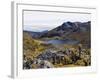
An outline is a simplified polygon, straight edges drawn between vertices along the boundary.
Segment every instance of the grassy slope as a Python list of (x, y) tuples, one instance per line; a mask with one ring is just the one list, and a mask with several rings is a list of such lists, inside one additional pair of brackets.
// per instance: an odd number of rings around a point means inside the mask
[(24, 55), (26, 55), (28, 57), (32, 58), (37, 56), (45, 50), (53, 46), (51, 45), (45, 44), (44, 45), (42, 41), (33, 39), (30, 35), (24, 32), (23, 39), (23, 43)]
[[(53, 46), (52, 45), (44, 44), (42, 41), (33, 39), (29, 34), (25, 33), (24, 32), (23, 39), (23, 43), (24, 55), (28, 58), (32, 59), (36, 57), (40, 54), (47, 49), (53, 48)], [(83, 59), (85, 59), (84, 56), (84, 55), (88, 55), (86, 54), (84, 54), (82, 60), (78, 61), (77, 64), (78, 65), (72, 64), (65, 65), (59, 64), (55, 64), (54, 67), (71, 67), (79, 65), (80, 67), (80, 65), (84, 65)], [(63, 49), (70, 48), (77, 49), (77, 46), (73, 46), (69, 45), (71, 46), (67, 45), (64, 45), (60, 46), (59, 45), (57, 49), (60, 50), (60, 47)], [(78, 37), (75, 37), (76, 36), (76, 34), (73, 36), (69, 36), (69, 37), (73, 37), (74, 39), (74, 37), (77, 38), (77, 40), (79, 38), (80, 40), (80, 34), (77, 34), (77, 36)], [(87, 36), (83, 36), (84, 39), (84, 37), (87, 38)], [(85, 35), (86, 35), (86, 34), (85, 33)], [(89, 49), (89, 51), (90, 51), (90, 50)], [(90, 57), (90, 54), (89, 55)]]

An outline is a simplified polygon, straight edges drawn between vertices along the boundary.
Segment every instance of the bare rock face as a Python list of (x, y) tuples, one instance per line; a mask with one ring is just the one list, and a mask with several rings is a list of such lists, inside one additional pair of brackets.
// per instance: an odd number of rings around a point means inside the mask
[(44, 60), (36, 59), (33, 64), (37, 65), (37, 68), (53, 68), (54, 67), (53, 64), (48, 61)]
[[(44, 60), (49, 62), (53, 64), (53, 65), (62, 63), (64, 65), (70, 63), (71, 63), (71, 62), (68, 56), (66, 55), (70, 53), (65, 54), (67, 53), (64, 51), (65, 52), (61, 51), (55, 51), (57, 52), (53, 51), (47, 51), (43, 53), (38, 56), (37, 59)], [(46, 61), (45, 63), (47, 63)]]

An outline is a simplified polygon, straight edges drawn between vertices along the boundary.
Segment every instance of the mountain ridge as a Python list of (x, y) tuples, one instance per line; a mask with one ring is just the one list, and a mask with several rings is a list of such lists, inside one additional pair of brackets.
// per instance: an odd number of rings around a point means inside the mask
[(67, 21), (69, 22), (64, 22), (64, 23), (49, 31), (37, 32), (28, 31), (24, 31), (24, 33), (29, 33), (27, 34), (31, 35), (32, 38), (38, 39), (47, 38), (51, 39), (55, 39), (56, 36), (57, 39), (68, 40), (66, 39), (72, 40), (76, 40), (82, 44), (87, 45), (90, 47), (90, 43), (91, 33), (91, 21), (85, 22), (73, 22)]

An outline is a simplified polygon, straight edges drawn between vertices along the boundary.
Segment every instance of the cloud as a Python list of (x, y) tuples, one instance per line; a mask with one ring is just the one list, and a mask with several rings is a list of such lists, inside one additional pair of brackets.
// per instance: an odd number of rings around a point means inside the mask
[(39, 31), (47, 30), (48, 29), (49, 30), (54, 28), (60, 25), (64, 22), (70, 21), (73, 22), (86, 22), (91, 20), (91, 14), (85, 14), (71, 13), (60, 13), (48, 12), (44, 12), (30, 11), (24, 11), (24, 30), (29, 30), (33, 31), (31, 30), (36, 31), (34, 30)]

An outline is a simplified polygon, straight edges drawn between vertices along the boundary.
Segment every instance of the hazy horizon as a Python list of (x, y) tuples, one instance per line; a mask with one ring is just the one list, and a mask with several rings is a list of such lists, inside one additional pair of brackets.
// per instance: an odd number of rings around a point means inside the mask
[(32, 31), (39, 32), (47, 30), (51, 30), (51, 29), (55, 28), (63, 23), (68, 21), (73, 22), (86, 22), (91, 21), (91, 14), (84, 14), (80, 13), (82, 14), (76, 13), (61, 13), (47, 12), (43, 12), (29, 11), (24, 11), (24, 28), (23, 29), (27, 31)]

